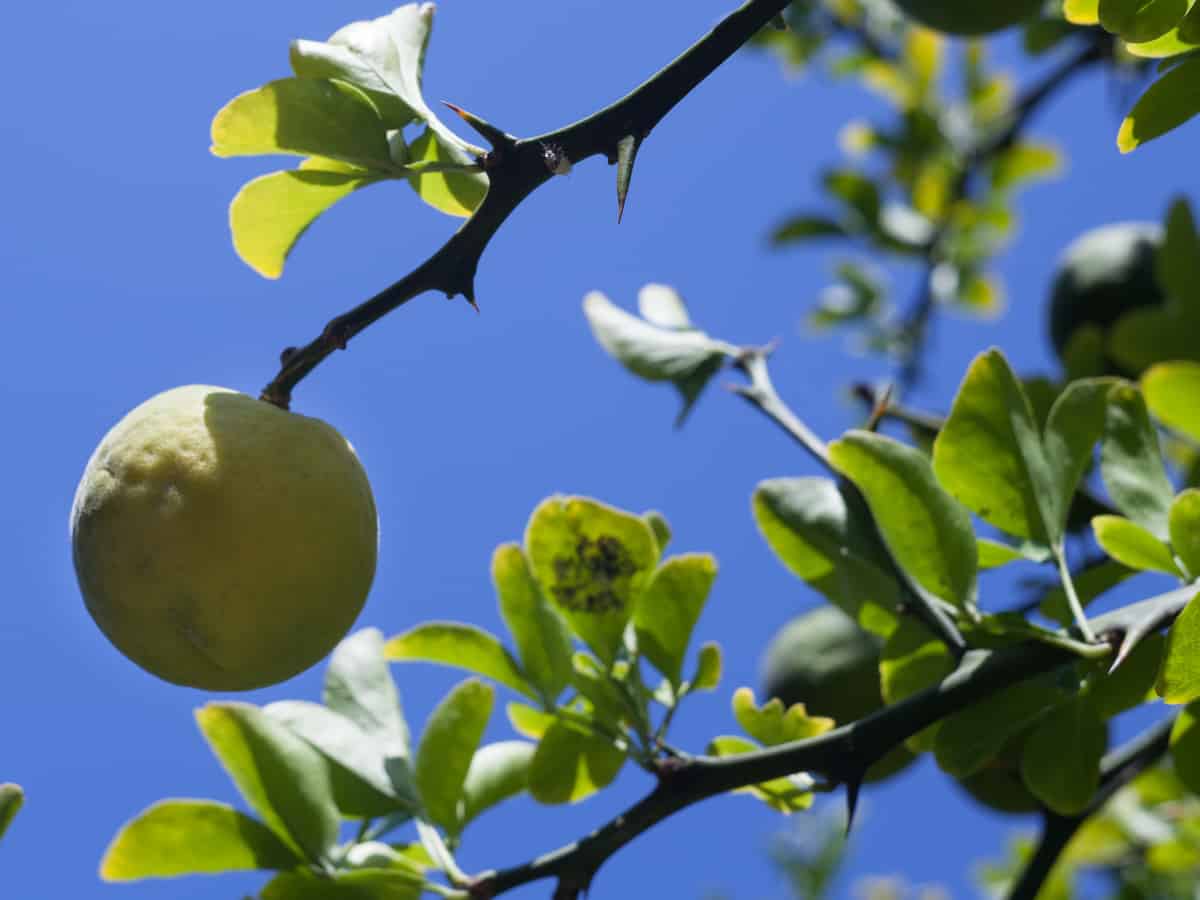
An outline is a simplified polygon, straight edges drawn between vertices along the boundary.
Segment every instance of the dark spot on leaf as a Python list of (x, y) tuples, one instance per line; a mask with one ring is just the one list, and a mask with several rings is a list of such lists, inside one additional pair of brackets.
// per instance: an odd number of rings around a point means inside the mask
[(623, 544), (615, 537), (603, 535), (594, 539), (582, 535), (577, 542), (573, 554), (554, 557), (553, 568), (557, 583), (550, 590), (559, 606), (574, 612), (601, 614), (620, 609), (624, 606), (623, 595), (630, 577), (636, 573), (637, 567)]

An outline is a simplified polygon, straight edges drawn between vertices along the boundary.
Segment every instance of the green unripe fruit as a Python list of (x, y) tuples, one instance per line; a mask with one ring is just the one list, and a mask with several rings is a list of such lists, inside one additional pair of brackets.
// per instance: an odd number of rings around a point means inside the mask
[(810, 715), (832, 717), (840, 725), (862, 718), (883, 706), (878, 673), (879, 656), (882, 644), (879, 639), (860, 628), (837, 607), (824, 606), (789, 621), (776, 635), (768, 646), (762, 671), (764, 693), (771, 698), (779, 698), (787, 707), (802, 702)]
[(1091, 325), (1105, 332), (1122, 316), (1133, 309), (1162, 305), (1166, 299), (1156, 277), (1156, 256), (1163, 239), (1162, 229), (1155, 223), (1128, 222), (1104, 226), (1087, 232), (1068, 247), (1060, 262), (1051, 293), (1049, 319), (1051, 342), (1060, 359), (1074, 334), (1086, 326)]
[(1035, 14), (1042, 7), (1042, 0), (895, 0), (896, 5), (908, 16), (920, 23), (938, 31), (959, 36), (979, 36), (1013, 26)]

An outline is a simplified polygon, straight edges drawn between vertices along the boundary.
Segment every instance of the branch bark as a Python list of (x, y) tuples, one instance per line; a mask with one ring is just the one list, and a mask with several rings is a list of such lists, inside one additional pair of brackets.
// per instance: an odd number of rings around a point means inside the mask
[(619, 142), (630, 135), (639, 144), (666, 114), (788, 5), (788, 0), (747, 0), (681, 55), (622, 99), (573, 124), (524, 140), (511, 139), (491, 127), (483, 129), (494, 148), (482, 161), (489, 178), (489, 190), (483, 202), (467, 222), (432, 256), (406, 276), (358, 306), (330, 321), (319, 336), (302, 347), (284, 350), (279, 371), (261, 393), (262, 399), (287, 409), (295, 386), (337, 349), (343, 349), (354, 336), (396, 308), (425, 292), (440, 291), (451, 297), (461, 295), (475, 304), (475, 276), (480, 258), (494, 234), (526, 197), (552, 177), (544, 151), (553, 145), (572, 165), (597, 154), (616, 162)]

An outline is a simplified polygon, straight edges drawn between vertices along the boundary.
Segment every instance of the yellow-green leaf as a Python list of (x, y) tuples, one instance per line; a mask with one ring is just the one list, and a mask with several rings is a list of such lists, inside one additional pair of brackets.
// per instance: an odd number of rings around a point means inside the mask
[[(487, 178), (481, 171), (447, 171), (408, 176), (409, 183), (424, 201), (440, 211), (453, 216), (467, 217), (477, 209), (487, 192), (488, 183)], [(427, 128), (409, 147), (409, 163), (438, 163), (467, 165), (469, 161), (446, 145), (442, 138)]]
[(1169, 704), (1185, 704), (1200, 698), (1200, 605), (1194, 597), (1174, 622), (1167, 635), (1167, 645), (1162, 667), (1159, 672), (1156, 684), (1157, 693)]

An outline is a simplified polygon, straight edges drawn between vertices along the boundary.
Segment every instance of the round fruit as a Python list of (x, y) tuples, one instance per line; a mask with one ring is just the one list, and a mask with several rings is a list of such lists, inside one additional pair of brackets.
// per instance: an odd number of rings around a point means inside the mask
[(1157, 251), (1163, 240), (1162, 229), (1155, 223), (1127, 222), (1100, 227), (1086, 233), (1071, 244), (1062, 256), (1053, 285), (1050, 303), (1050, 336), (1055, 351), (1061, 358), (1072, 336), (1081, 328), (1092, 324), (1104, 332), (1125, 313), (1135, 308), (1162, 305), (1165, 299), (1156, 277), (1155, 262)]
[(1032, 16), (1042, 7), (1042, 0), (933, 0), (894, 0), (904, 13), (921, 24), (945, 33), (962, 36), (977, 36), (997, 31), (1015, 25)]
[(88, 463), (75, 496), (70, 523), (76, 575), (89, 612), (114, 646), (138, 665), (169, 682), (210, 690), (247, 690), (281, 682), (318, 662), (346, 634), (363, 606), (374, 575), (378, 537), (376, 509), (367, 477), (351, 446), (330, 425), (223, 388), (193, 385), (161, 393), (134, 409), (105, 436)]
[(787, 707), (802, 702), (809, 714), (834, 718), (840, 725), (859, 719), (882, 707), (878, 668), (881, 641), (862, 629), (837, 607), (823, 606), (789, 621), (769, 643), (762, 669), (764, 692), (768, 697), (779, 698)]

